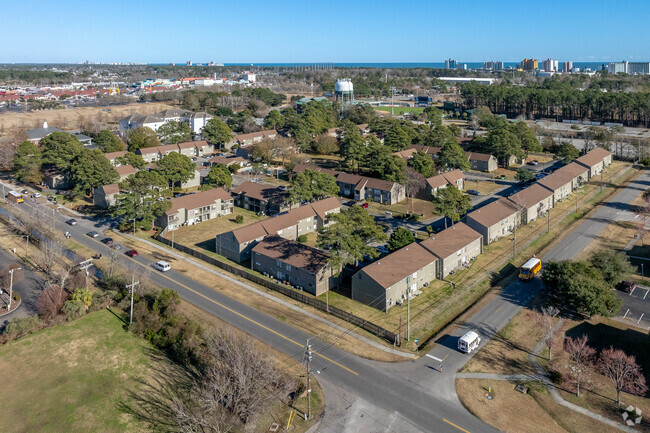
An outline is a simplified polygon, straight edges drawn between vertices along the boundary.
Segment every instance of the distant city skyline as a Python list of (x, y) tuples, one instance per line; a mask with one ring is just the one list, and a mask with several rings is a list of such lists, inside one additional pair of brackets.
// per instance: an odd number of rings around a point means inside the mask
[(84, 61), (103, 62), (182, 63), (186, 61), (232, 63), (292, 63), (325, 62), (343, 63), (442, 62), (450, 57), (461, 63), (475, 63), (491, 60), (515, 63), (527, 58), (580, 62), (650, 61), (650, 50), (645, 33), (645, 20), (650, 14), (650, 2), (615, 2), (600, 0), (525, 2), (510, 0), (483, 1), (469, 0), (461, 3), (414, 0), (402, 7), (392, 1), (374, 0), (316, 2), (295, 0), (272, 2), (250, 0), (246, 3), (188, 0), (179, 5), (177, 1), (162, 0), (85, 2), (80, 0), (62, 0), (55, 3), (44, 0), (3, 4), (4, 26), (3, 48), (0, 52), (0, 63), (76, 63)]

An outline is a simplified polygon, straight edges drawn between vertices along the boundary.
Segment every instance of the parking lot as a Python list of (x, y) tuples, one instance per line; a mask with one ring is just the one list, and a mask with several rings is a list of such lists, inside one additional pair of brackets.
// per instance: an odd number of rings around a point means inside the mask
[(620, 315), (626, 322), (631, 322), (644, 329), (650, 330), (650, 287), (638, 285), (629, 293), (617, 291), (618, 298), (622, 300), (623, 304), (621, 310)]

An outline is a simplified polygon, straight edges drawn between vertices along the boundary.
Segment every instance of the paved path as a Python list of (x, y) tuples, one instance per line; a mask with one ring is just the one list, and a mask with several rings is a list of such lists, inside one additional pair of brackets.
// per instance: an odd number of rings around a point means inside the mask
[[(546, 346), (544, 341), (540, 341), (528, 356), (529, 361), (533, 366), (537, 374), (553, 398), (555, 402), (567, 408), (580, 413), (588, 417), (611, 426), (619, 430), (630, 433), (636, 432), (637, 430), (612, 420), (578, 405), (569, 402), (564, 399), (538, 362), (539, 355)], [(560, 329), (563, 323), (562, 318), (555, 324), (555, 330)]]
[(530, 374), (504, 374), (482, 373), (456, 373), (454, 378), (461, 379), (485, 379), (505, 381), (538, 381), (540, 380), (539, 376)]

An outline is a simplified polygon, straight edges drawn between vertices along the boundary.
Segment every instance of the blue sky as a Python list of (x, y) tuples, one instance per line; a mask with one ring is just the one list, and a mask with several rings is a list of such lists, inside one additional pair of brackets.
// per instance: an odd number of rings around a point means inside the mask
[(77, 62), (86, 60), (108, 62), (205, 62), (213, 60), (219, 62), (439, 62), (450, 57), (465, 62), (489, 60), (518, 61), (525, 57), (580, 61), (650, 60), (650, 46), (647, 34), (647, 19), (650, 15), (650, 0), (562, 0), (462, 0), (458, 1), (420, 0), (401, 1), (365, 0), (274, 0), (223, 1), (217, 0), (129, 0), (23, 0), (0, 2), (3, 20), (0, 48), (0, 62)]

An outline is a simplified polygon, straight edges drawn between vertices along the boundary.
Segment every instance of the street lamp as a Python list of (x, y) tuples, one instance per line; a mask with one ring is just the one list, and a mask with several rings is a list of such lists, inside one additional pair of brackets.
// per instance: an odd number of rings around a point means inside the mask
[(27, 235), (22, 235), (22, 237), (26, 238), (26, 242), (25, 255), (26, 259), (28, 257), (28, 253), (29, 237), (31, 236)]
[(15, 269), (11, 269), (8, 271), (10, 274), (10, 283), (9, 298), (8, 311), (12, 310), (11, 309), (11, 305), (13, 286), (13, 275), (15, 271), (20, 270), (22, 269), (20, 268), (13, 268)]

